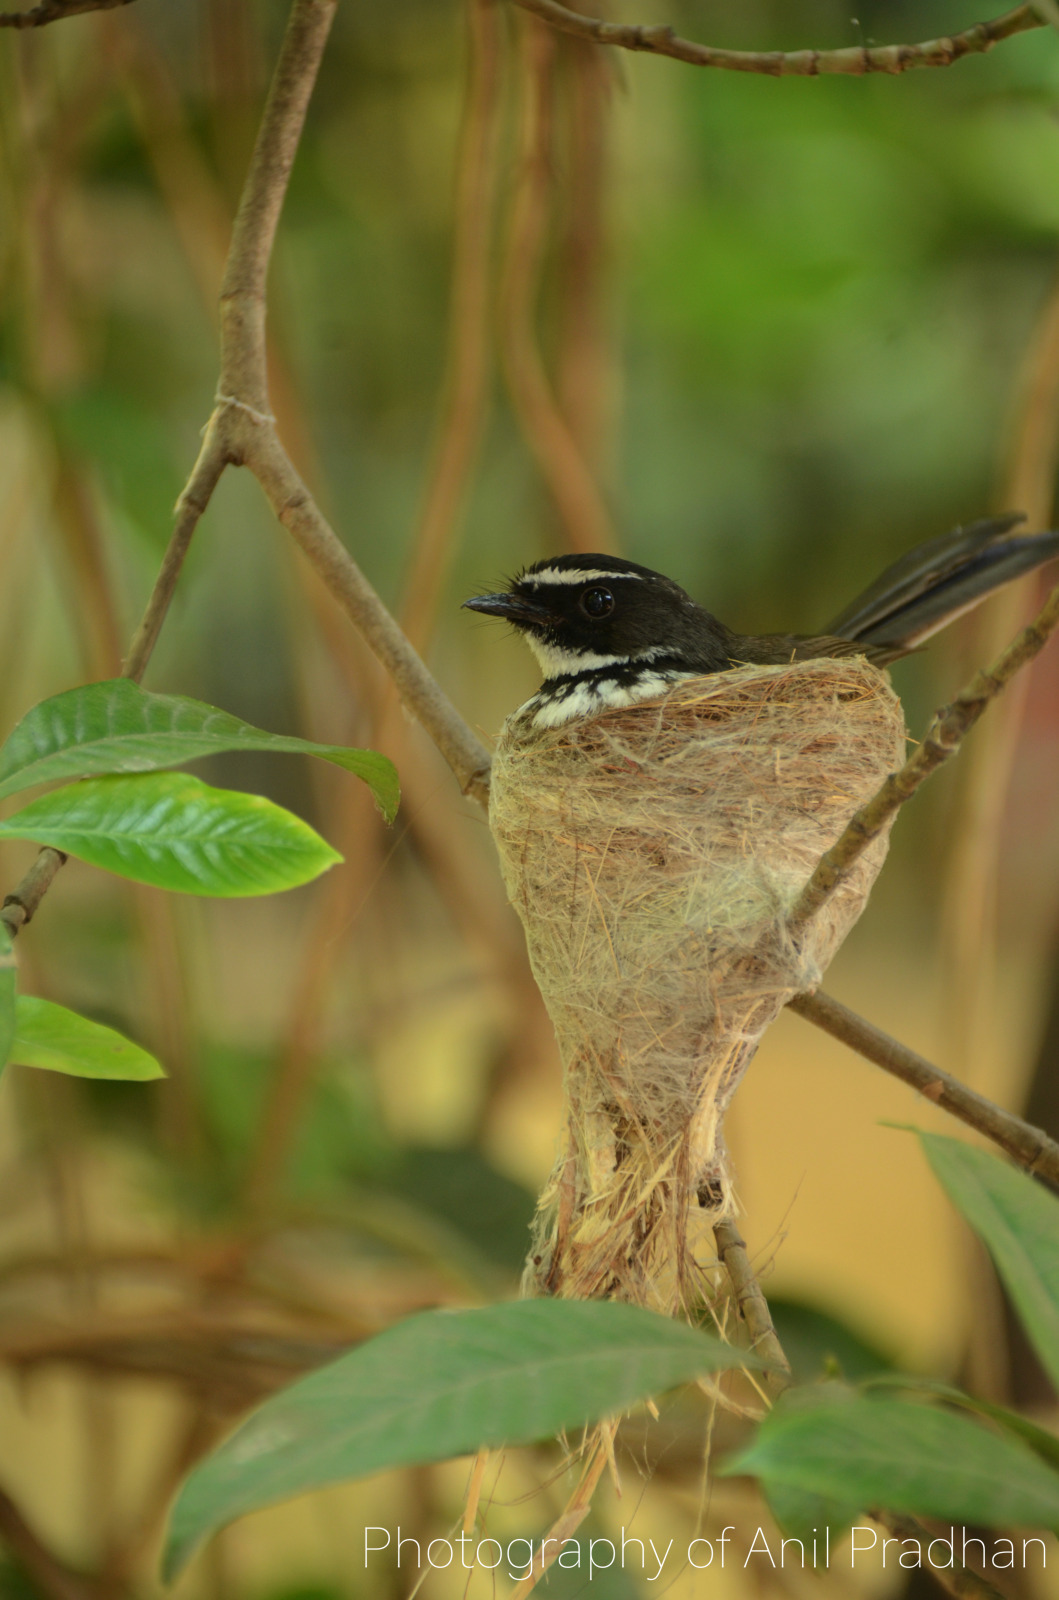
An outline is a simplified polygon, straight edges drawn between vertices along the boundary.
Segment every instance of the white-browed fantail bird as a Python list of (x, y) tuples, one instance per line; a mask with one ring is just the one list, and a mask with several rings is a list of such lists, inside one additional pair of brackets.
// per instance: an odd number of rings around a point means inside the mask
[(509, 621), (522, 635), (542, 668), (542, 688), (519, 711), (537, 728), (553, 727), (660, 695), (677, 680), (720, 672), (745, 664), (777, 664), (816, 657), (862, 655), (880, 667), (917, 649), (926, 639), (997, 589), (1059, 555), (1059, 532), (1015, 532), (1025, 518), (1018, 513), (977, 522), (917, 546), (894, 563), (818, 636), (737, 634), (697, 603), (673, 580), (631, 561), (600, 554), (565, 555), (537, 562), (520, 573), (505, 591), (465, 600), (466, 608)]

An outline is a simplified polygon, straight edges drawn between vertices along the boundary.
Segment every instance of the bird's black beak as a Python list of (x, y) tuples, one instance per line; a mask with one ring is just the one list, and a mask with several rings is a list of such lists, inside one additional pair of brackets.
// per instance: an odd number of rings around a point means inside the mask
[(487, 615), (499, 617), (517, 626), (545, 627), (556, 622), (555, 614), (542, 602), (512, 593), (496, 593), (471, 598), (463, 602), (463, 607)]

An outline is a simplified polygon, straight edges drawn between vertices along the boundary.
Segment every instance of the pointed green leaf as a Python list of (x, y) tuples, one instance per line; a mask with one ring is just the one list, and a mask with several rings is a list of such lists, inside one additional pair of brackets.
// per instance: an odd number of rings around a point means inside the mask
[(825, 1535), (837, 1543), (860, 1513), (860, 1507), (821, 1495), (775, 1478), (762, 1481), (764, 1495), (775, 1520), (783, 1534), (808, 1542), (817, 1537), (821, 1558), (826, 1548)]
[(943, 1381), (924, 1377), (889, 1373), (874, 1375), (861, 1385), (864, 1390), (899, 1389), (943, 1400), (991, 1420), (1016, 1435), (1053, 1468), (1059, 1469), (1059, 1438), (1015, 1411), (974, 1397)]
[(16, 960), (11, 937), (5, 924), (0, 921), (0, 1073), (8, 1059), (15, 1030), (16, 981)]
[(164, 1069), (152, 1055), (113, 1029), (90, 1020), (60, 1005), (35, 997), (19, 996), (16, 1003), (16, 1029), (9, 1059), (13, 1063), (85, 1078), (146, 1081), (165, 1077)]
[(1020, 1445), (958, 1415), (929, 1406), (894, 1400), (852, 1399), (772, 1413), (763, 1423), (753, 1444), (724, 1466), (726, 1475), (745, 1474), (760, 1478), (766, 1496), (783, 1484), (846, 1506), (856, 1503), (864, 1512), (875, 1508), (989, 1527), (1010, 1525), (1053, 1528), (1059, 1527), (1059, 1475)]
[(166, 1577), (175, 1578), (203, 1539), (242, 1514), (324, 1485), (389, 1468), (459, 1456), (484, 1447), (531, 1442), (617, 1412), (644, 1397), (711, 1371), (761, 1362), (689, 1326), (616, 1302), (522, 1301), (463, 1312), (436, 1311), (415, 1315), (267, 1400), (211, 1457), (195, 1469), (184, 1485), (172, 1513), (165, 1564)]
[(265, 732), (218, 709), (189, 698), (148, 693), (124, 678), (85, 685), (50, 698), (29, 709), (0, 750), (0, 798), (34, 785), (107, 773), (137, 773), (176, 766), (203, 756), (235, 750), (309, 754), (345, 768), (368, 783), (387, 821), (393, 821), (400, 795), (395, 769), (387, 758), (373, 751), (320, 744)]
[(959, 1211), (985, 1243), (1039, 1357), (1054, 1386), (1059, 1390), (1059, 1200), (1033, 1179), (988, 1152), (956, 1140), (922, 1132), (918, 1135), (934, 1172)]
[(171, 891), (226, 897), (261, 895), (295, 887), (313, 879), (342, 858), (306, 823), (262, 797), (214, 788), (191, 776), (178, 773), (155, 773), (136, 776), (87, 779), (43, 796), (0, 825), (0, 838), (24, 838), (45, 844), (133, 880)]

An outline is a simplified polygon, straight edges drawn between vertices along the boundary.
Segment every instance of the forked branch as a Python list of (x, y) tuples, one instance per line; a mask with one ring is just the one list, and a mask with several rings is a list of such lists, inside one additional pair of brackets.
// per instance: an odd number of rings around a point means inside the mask
[[(224, 281), (219, 392), (198, 459), (178, 504), (176, 525), (155, 587), (125, 663), (126, 676), (141, 680), (167, 612), (194, 531), (227, 464), (244, 464), (258, 477), (273, 508), (391, 676), (407, 709), (420, 721), (448, 761), (462, 789), (485, 805), (488, 795), (489, 753), (444, 693), (318, 509), (283, 448), (270, 413), (266, 376), (265, 293), (269, 258), (288, 179), (337, 0), (295, 0), (238, 213)], [(936, 720), (926, 742), (853, 822), (814, 874), (794, 912), (796, 918), (812, 915), (829, 897), (877, 827), (955, 748), (985, 707), (1021, 665), (1037, 653), (1059, 621), (1059, 589), (1042, 612), (987, 673), (981, 673)], [(1039, 1131), (969, 1091), (843, 1007), (818, 995), (798, 997), (792, 1007), (866, 1056), (916, 1086), (1041, 1175), (1059, 1181), (1059, 1149)], [(14, 934), (30, 918), (63, 862), (57, 851), (45, 850), (5, 905), (2, 918)], [(639, 43), (607, 32), (618, 26), (578, 16), (549, 0), (517, 0), (544, 19), (586, 37), (642, 49), (660, 49), (639, 29)], [(947, 42), (963, 54), (1038, 24), (1029, 6)], [(792, 66), (742, 66), (740, 70), (798, 70)], [(73, 0), (61, 10), (88, 9), (83, 0)], [(818, 70), (853, 70), (823, 62)]]
[(555, 0), (514, 0), (517, 4), (560, 31), (600, 44), (670, 57), (696, 66), (776, 76), (899, 74), (914, 68), (948, 66), (968, 55), (985, 53), (1004, 39), (1046, 24), (1031, 4), (1024, 4), (998, 18), (977, 24), (958, 34), (914, 44), (784, 52), (764, 52), (722, 49), (679, 37), (671, 26), (620, 24), (577, 13)]

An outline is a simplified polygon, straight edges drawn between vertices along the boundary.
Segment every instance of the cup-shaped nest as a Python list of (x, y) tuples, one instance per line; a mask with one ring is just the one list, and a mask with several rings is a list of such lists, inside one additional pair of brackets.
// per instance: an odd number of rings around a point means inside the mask
[(493, 768), (490, 819), (509, 896), (525, 927), (532, 967), (555, 1028), (564, 1065), (565, 1101), (560, 1157), (539, 1203), (524, 1292), (582, 1298), (616, 1297), (675, 1315), (687, 1312), (704, 1293), (704, 1233), (735, 1206), (720, 1126), (730, 1098), (768, 1025), (792, 996), (813, 988), (862, 909), (887, 850), (887, 836), (877, 838), (820, 914), (791, 933), (788, 910), (821, 856), (903, 756), (905, 729), (899, 703), (882, 673), (857, 656), (745, 668), (680, 682), (658, 699), (540, 732), (517, 714), (502, 729)]

